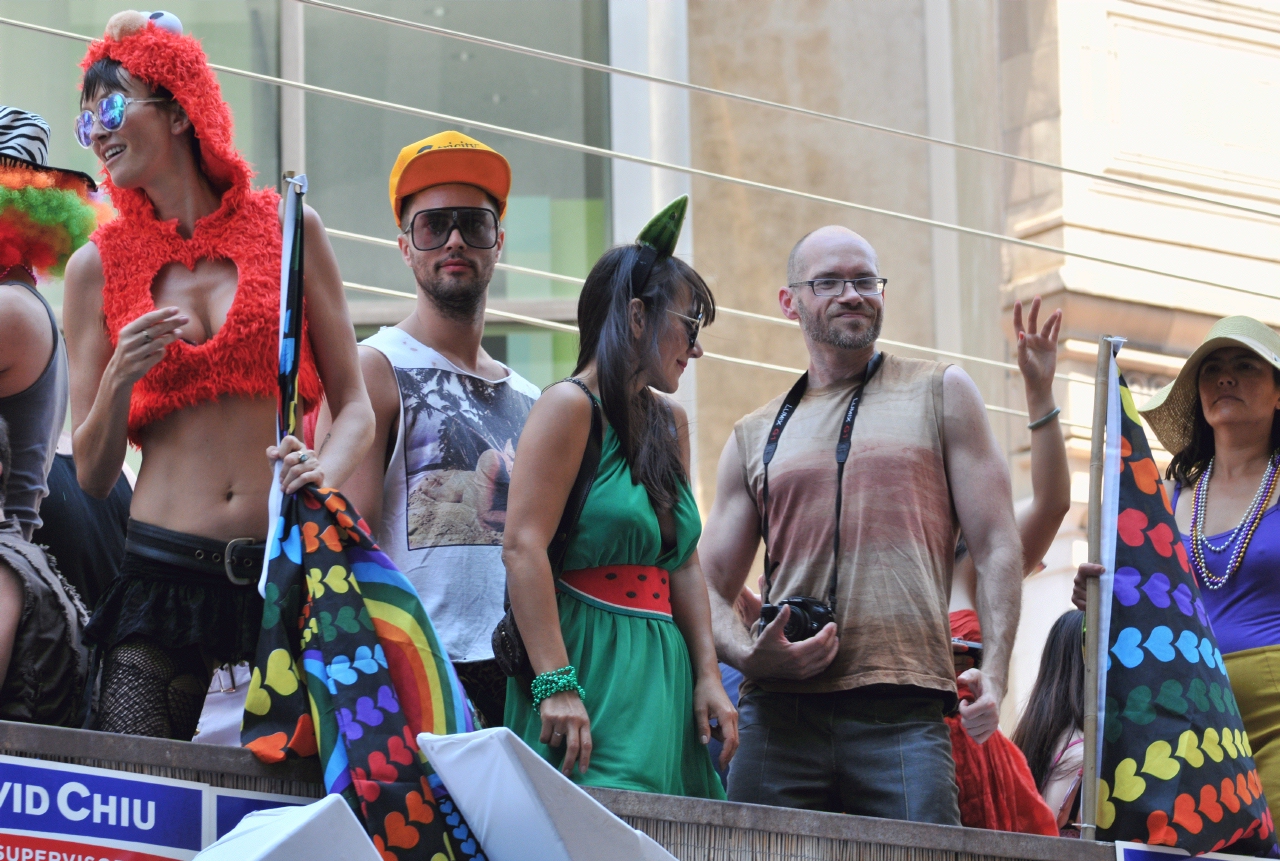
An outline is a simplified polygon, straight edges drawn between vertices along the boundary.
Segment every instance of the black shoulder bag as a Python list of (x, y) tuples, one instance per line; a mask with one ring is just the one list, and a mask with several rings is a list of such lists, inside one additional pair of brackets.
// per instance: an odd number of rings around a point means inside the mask
[[(565, 379), (580, 387), (588, 396), (592, 405), (592, 419), (590, 432), (579, 470), (565, 505), (559, 525), (547, 551), (553, 574), (557, 577), (561, 570), (571, 534), (579, 521), (585, 503), (595, 479), (601, 455), (603, 431), (603, 420), (600, 405), (583, 382), (573, 377)], [(508, 597), (504, 599), (505, 615), (493, 631), (491, 642), (494, 658), (499, 668), (506, 676), (531, 681), (534, 673)]]

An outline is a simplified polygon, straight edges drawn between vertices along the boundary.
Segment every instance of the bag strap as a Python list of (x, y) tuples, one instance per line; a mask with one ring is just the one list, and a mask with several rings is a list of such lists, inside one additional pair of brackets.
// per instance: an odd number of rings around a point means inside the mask
[[(864, 371), (862, 382), (854, 391), (844, 417), (835, 452), (837, 468), (833, 541), (833, 567), (826, 598), (828, 606), (835, 610), (841, 537), (840, 523), (842, 515), (843, 471), (851, 446), (851, 438), (859, 406), (866, 387), (883, 363), (883, 353), (876, 351)], [(772, 585), (772, 575), (780, 563), (771, 558), (769, 548), (769, 512), (768, 469), (776, 451), (781, 434), (807, 390), (808, 376), (807, 371), (797, 381), (786, 395), (767, 437), (763, 455), (762, 521), (761, 530), (764, 546), (764, 588), (761, 601), (768, 603)]]
[(762, 602), (768, 603), (772, 585), (772, 576), (778, 564), (771, 559), (769, 544), (769, 484), (768, 479), (769, 465), (774, 455), (782, 432), (801, 400), (807, 388), (808, 376), (807, 370), (797, 381), (787, 393), (767, 437), (762, 460), (763, 474), (761, 528), (764, 550), (763, 564), (764, 586), (762, 593)]
[(559, 575), (568, 546), (569, 538), (577, 525), (596, 476), (602, 452), (603, 426), (602, 412), (598, 401), (581, 379), (570, 377), (560, 382), (574, 382), (588, 397), (592, 406), (592, 419), (591, 428), (579, 470), (566, 502), (559, 525), (548, 549), (548, 557), (554, 574)]

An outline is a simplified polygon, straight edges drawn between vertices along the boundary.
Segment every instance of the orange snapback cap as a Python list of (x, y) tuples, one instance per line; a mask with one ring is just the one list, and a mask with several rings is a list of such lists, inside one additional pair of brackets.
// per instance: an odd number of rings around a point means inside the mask
[(425, 188), (448, 183), (459, 183), (473, 185), (492, 195), (499, 203), (499, 219), (504, 215), (511, 184), (511, 167), (506, 158), (488, 146), (456, 131), (451, 130), (436, 134), (404, 147), (400, 152), (391, 171), (389, 182), (389, 195), (394, 218), (399, 226), (401, 202), (404, 198)]

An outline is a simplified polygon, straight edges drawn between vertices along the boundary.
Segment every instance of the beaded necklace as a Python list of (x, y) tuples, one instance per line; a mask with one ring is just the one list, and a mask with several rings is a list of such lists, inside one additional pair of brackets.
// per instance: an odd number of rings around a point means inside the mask
[[(1208, 489), (1215, 460), (1211, 458), (1205, 473), (1197, 484), (1194, 495), (1191, 527), (1192, 565), (1203, 586), (1215, 590), (1222, 588), (1240, 565), (1255, 531), (1261, 520), (1263, 511), (1276, 485), (1280, 451), (1271, 456), (1262, 480), (1253, 500), (1241, 520), (1220, 546), (1215, 546), (1209, 542), (1204, 533), (1204, 523)], [(1218, 554), (1225, 551), (1235, 542), (1225, 573), (1220, 576), (1213, 574), (1205, 561), (1204, 547)], [(1242, 541), (1235, 541), (1243, 529)]]

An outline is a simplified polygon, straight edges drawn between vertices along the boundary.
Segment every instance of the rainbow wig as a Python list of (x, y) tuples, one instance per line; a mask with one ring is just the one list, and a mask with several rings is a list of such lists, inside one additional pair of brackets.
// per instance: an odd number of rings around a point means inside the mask
[(23, 265), (34, 270), (42, 277), (61, 277), (71, 254), (87, 242), (100, 221), (110, 220), (111, 208), (95, 194), (91, 193), (85, 179), (72, 173), (38, 168), (15, 159), (0, 157), (0, 273), (15, 265)]

